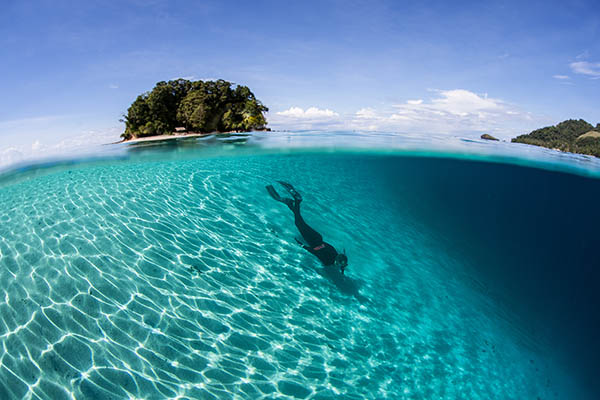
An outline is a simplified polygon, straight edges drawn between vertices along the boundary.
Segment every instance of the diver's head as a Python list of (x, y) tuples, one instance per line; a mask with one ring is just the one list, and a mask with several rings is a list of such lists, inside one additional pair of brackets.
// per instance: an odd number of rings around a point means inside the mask
[(345, 270), (348, 264), (348, 259), (344, 251), (342, 254), (337, 254), (335, 258), (334, 265), (339, 268), (340, 268), (341, 273), (344, 274), (344, 270)]

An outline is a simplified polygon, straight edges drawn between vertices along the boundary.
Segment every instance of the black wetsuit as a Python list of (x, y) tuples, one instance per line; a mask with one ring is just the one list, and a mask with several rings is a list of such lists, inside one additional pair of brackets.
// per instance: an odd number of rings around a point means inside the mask
[(302, 247), (314, 255), (326, 266), (333, 265), (338, 254), (333, 246), (323, 241), (322, 235), (309, 226), (304, 220), (300, 213), (300, 202), (296, 201), (292, 204), (288, 205), (293, 212), (295, 217), (295, 223), (304, 240), (307, 242), (308, 246), (302, 244)]

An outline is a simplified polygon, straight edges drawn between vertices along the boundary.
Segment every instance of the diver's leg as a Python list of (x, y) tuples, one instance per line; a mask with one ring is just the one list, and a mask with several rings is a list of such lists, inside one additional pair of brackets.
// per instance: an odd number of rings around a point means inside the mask
[(323, 240), (322, 235), (309, 226), (304, 220), (300, 213), (299, 202), (295, 202), (293, 209), (290, 207), (294, 213), (295, 219), (295, 224), (303, 238), (307, 243), (311, 247), (316, 247), (322, 244)]
[(276, 181), (278, 182), (291, 194), (294, 200), (298, 203), (302, 201), (302, 197), (301, 195), (291, 184), (284, 181)]
[(267, 185), (265, 188), (273, 199), (277, 201), (285, 204), (293, 211), (294, 204), (294, 200), (293, 200), (289, 198), (284, 198), (280, 197), (280, 196), (272, 185)]

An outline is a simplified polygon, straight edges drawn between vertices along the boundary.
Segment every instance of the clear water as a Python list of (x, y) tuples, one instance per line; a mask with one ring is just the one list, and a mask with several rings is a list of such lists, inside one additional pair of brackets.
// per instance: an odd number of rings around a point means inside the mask
[[(270, 134), (244, 138), (212, 138), (157, 145), (112, 148), (111, 159), (53, 163), (20, 168), (5, 174), (0, 189), (0, 315), (0, 398), (105, 399), (138, 398), (253, 398), (530, 399), (595, 398), (598, 319), (597, 229), (600, 213), (594, 205), (600, 194), (599, 165), (594, 159), (563, 155), (522, 146), (442, 139), (438, 141), (345, 133), (316, 138), (313, 133)], [(290, 210), (269, 198), (263, 186), (278, 179), (290, 181), (304, 194), (303, 217), (331, 243), (349, 254), (350, 263), (346, 276), (324, 267), (294, 242), (297, 233)]]

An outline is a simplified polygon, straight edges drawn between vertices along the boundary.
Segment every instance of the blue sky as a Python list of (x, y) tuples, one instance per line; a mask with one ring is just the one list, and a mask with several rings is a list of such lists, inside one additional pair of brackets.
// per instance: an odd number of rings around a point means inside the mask
[(472, 135), (489, 132), (505, 138), (569, 118), (583, 118), (594, 124), (600, 122), (600, 3), (596, 1), (351, 1), (163, 1), (159, 0), (81, 1), (4, 1), (0, 17), (0, 38), (2, 93), (0, 97), (0, 152), (14, 155), (50, 148), (117, 138), (122, 128), (118, 120), (138, 94), (151, 89), (157, 81), (183, 77), (195, 79), (224, 79), (249, 86), (270, 109), (268, 118), (273, 128), (358, 129)]

